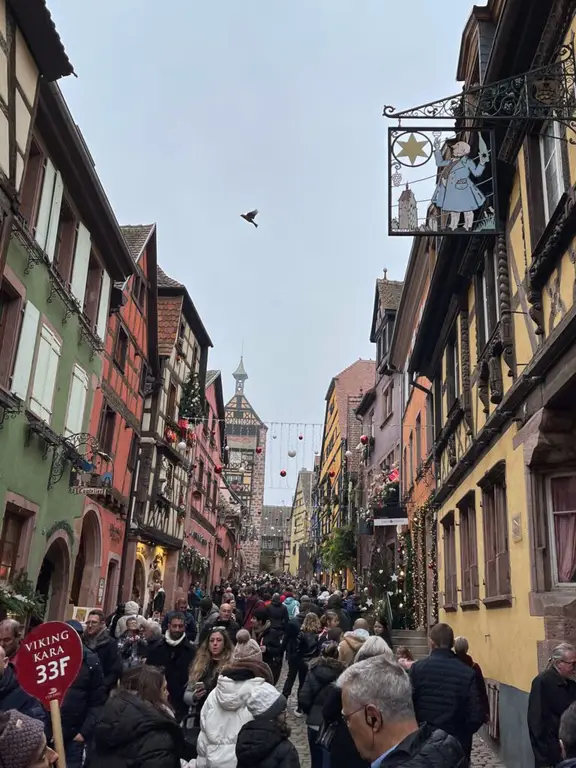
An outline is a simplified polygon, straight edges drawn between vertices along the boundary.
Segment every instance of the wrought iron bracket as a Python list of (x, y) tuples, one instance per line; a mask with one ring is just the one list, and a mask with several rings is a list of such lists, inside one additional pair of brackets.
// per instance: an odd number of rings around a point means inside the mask
[(49, 490), (57, 484), (62, 478), (67, 464), (69, 463), (72, 467), (81, 471), (86, 469), (86, 464), (93, 464), (94, 461), (99, 451), (97, 439), (89, 433), (79, 433), (62, 438), (60, 443), (53, 453), (50, 475), (47, 488)]
[(37, 435), (43, 442), (42, 460), (46, 460), (50, 449), (57, 450), (63, 438), (52, 430), (50, 426), (28, 410), (26, 416), (29, 422), (26, 434), (25, 447), (29, 447), (31, 440), (33, 434)]
[(0, 390), (0, 430), (3, 429), (5, 419), (8, 418), (12, 419), (21, 413), (22, 407), (22, 401), (18, 398), (1, 389)]
[(75, 314), (80, 314), (81, 310), (79, 305), (75, 298), (71, 295), (67, 287), (63, 282), (61, 278), (52, 267), (49, 271), (50, 289), (47, 299), (48, 303), (52, 303), (54, 295), (58, 296), (64, 305), (64, 316), (62, 319), (63, 324), (66, 324), (69, 318)]
[(569, 138), (569, 143), (576, 144), (576, 64), (574, 46), (573, 41), (561, 48), (558, 57), (554, 62), (496, 82), (467, 89), (457, 94), (401, 111), (389, 105), (383, 107), (383, 116), (392, 119), (397, 119), (400, 127), (403, 120), (453, 120), (466, 121), (469, 127), (484, 126), (492, 121), (521, 121), (558, 122), (574, 133), (574, 137)]
[(24, 274), (28, 275), (35, 266), (39, 264), (43, 264), (47, 265), (49, 263), (45, 253), (34, 239), (28, 227), (26, 220), (20, 215), (16, 215), (14, 219), (14, 226), (13, 231), (14, 235), (26, 252), (27, 258), (27, 264), (24, 270)]
[(102, 342), (97, 335), (93, 332), (84, 316), (80, 312), (79, 319), (79, 336), (78, 345), (80, 346), (85, 342), (91, 347), (90, 357), (90, 361), (94, 360), (95, 353), (103, 350), (104, 346)]

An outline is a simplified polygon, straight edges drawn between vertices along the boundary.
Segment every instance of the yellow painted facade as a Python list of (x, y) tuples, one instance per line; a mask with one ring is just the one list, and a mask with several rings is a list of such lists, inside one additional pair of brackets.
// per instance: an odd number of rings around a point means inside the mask
[(342, 445), (341, 422), (336, 394), (336, 388), (332, 385), (328, 394), (323, 439), (323, 446), (319, 476), (319, 486), (323, 492), (322, 499), (322, 525), (321, 530), (323, 535), (328, 535), (337, 522), (339, 509), (337, 490), (341, 481), (341, 475), (343, 466), (342, 459)]
[(288, 563), (288, 571), (293, 576), (298, 576), (300, 547), (308, 542), (310, 534), (311, 511), (312, 512), (310, 492), (306, 493), (303, 480), (304, 474), (307, 470), (302, 470), (299, 474), (292, 505), (290, 536), (290, 545)]
[[(502, 232), (496, 236), (471, 235), (464, 248), (448, 236), (441, 243), (408, 371), (414, 376), (427, 376), (434, 392), (434, 456), (437, 478), (435, 497), (439, 620), (451, 625), (456, 635), (464, 635), (491, 688), (491, 719), (499, 718), (497, 725), (505, 764), (522, 765), (532, 758), (525, 723), (525, 707), (532, 680), (544, 667), (552, 649), (561, 642), (576, 642), (573, 615), (576, 597), (576, 542), (565, 543), (562, 537), (572, 535), (566, 521), (576, 505), (566, 488), (554, 498), (551, 488), (559, 476), (576, 481), (576, 147), (569, 141), (576, 138), (572, 130), (555, 121), (531, 131), (528, 125), (505, 161), (514, 173), (499, 187), (501, 212), (506, 212)], [(557, 19), (542, 31), (541, 49), (562, 32), (552, 49), (557, 51), (576, 34), (576, 19)], [(479, 55), (474, 38), (475, 10), (467, 27), (468, 41), (461, 52), (460, 71), (475, 71), (463, 59)], [(554, 137), (546, 140), (541, 132), (554, 130)], [(514, 44), (522, 46), (524, 38), (519, 33)], [(490, 2), (485, 13), (496, 7)], [(498, 7), (515, 4), (508, 0)]]

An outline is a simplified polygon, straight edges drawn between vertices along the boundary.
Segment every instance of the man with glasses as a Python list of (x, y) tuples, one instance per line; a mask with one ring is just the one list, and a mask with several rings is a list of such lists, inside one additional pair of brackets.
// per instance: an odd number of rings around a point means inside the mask
[(360, 755), (371, 763), (371, 768), (394, 768), (399, 765), (408, 768), (418, 768), (425, 765), (431, 768), (467, 768), (468, 761), (457, 739), (443, 731), (426, 725), (418, 726), (413, 706), (410, 680), (407, 674), (397, 663), (387, 660), (385, 656), (377, 656), (351, 665), (338, 679), (337, 686), (342, 690), (342, 717), (348, 728)]
[(170, 701), (178, 721), (182, 720), (189, 708), (184, 704), (184, 694), (188, 680), (190, 666), (194, 660), (195, 654), (195, 649), (185, 634), (186, 618), (182, 613), (174, 613), (162, 640), (148, 654), (146, 660), (147, 664), (161, 669), (164, 673), (167, 685)]
[(98, 656), (104, 679), (104, 684), (108, 693), (115, 687), (122, 673), (123, 667), (116, 639), (112, 638), (106, 626), (104, 613), (100, 610), (94, 609), (88, 615), (82, 638), (84, 645)]
[(532, 682), (528, 706), (528, 725), (531, 743), (534, 754), (536, 768), (555, 766), (562, 760), (559, 738), (560, 720), (564, 712), (576, 699), (576, 684), (575, 680), (576, 660), (576, 650), (573, 645), (562, 643), (553, 650), (546, 670), (538, 675)]

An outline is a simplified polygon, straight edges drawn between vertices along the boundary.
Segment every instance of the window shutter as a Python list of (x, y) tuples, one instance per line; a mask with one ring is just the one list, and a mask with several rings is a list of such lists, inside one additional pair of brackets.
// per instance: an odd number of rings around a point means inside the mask
[(475, 564), (470, 567), (471, 594), (471, 599), (479, 599), (479, 575), (478, 566), (479, 565)]
[(47, 241), (55, 182), (56, 174), (56, 170), (49, 158), (46, 158), (46, 162), (37, 219), (35, 229), (35, 239), (43, 250), (45, 250)]
[(79, 222), (75, 249), (73, 270), (71, 284), (71, 291), (73, 295), (79, 303), (82, 311), (84, 307), (84, 301), (89, 264), (91, 243), (90, 233), (83, 224)]
[(36, 367), (30, 402), (30, 410), (43, 420), (50, 424), (58, 364), (61, 352), (61, 343), (47, 326), (43, 324), (42, 328), (36, 363)]
[(38, 309), (28, 300), (25, 309), (21, 329), (18, 349), (11, 384), (11, 391), (24, 402), (27, 398), (38, 329), (40, 314)]
[(496, 567), (498, 590), (498, 595), (507, 595), (511, 594), (509, 564), (509, 556), (508, 552), (501, 552), (496, 557)]
[(65, 428), (65, 435), (80, 434), (83, 430), (84, 415), (88, 388), (88, 377), (85, 371), (79, 366), (75, 365), (72, 373), (70, 393)]
[(63, 194), (63, 182), (60, 172), (56, 171), (53, 194), (46, 241), (45, 251), (50, 261), (53, 261), (59, 225), (59, 220)]
[(102, 341), (106, 341), (106, 334), (108, 315), (110, 292), (110, 278), (107, 272), (104, 270), (102, 277), (99, 304), (97, 320), (97, 333)]

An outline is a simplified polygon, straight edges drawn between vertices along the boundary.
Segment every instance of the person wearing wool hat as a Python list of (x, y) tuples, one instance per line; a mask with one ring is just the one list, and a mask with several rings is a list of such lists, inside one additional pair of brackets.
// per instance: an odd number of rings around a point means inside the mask
[(0, 715), (0, 765), (4, 768), (45, 768), (56, 763), (58, 757), (56, 753), (48, 747), (42, 722), (21, 713), (16, 710), (10, 710)]
[(237, 738), (236, 748), (237, 768), (300, 768), (298, 753), (294, 745), (289, 741), (290, 729), (286, 722), (287, 700), (273, 685), (265, 683), (247, 699), (246, 707), (254, 719), (242, 726)]
[(232, 654), (232, 663), (245, 660), (262, 661), (262, 652), (260, 647), (256, 641), (250, 637), (250, 633), (245, 629), (238, 630), (237, 639), (237, 643)]
[(146, 621), (145, 617), (140, 614), (140, 608), (137, 602), (133, 601), (129, 601), (125, 603), (124, 610), (124, 614), (117, 621), (114, 632), (116, 638), (120, 638), (126, 630), (126, 623), (128, 618), (133, 617), (137, 618), (138, 622), (138, 627), (142, 626)]

